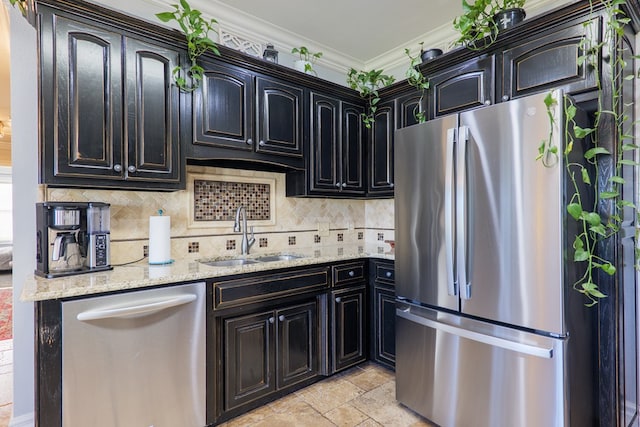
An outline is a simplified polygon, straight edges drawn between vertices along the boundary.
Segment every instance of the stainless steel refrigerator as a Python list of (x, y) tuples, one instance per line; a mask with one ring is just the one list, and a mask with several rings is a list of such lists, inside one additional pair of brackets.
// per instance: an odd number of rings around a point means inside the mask
[[(536, 159), (541, 141), (549, 137), (551, 126), (544, 103), (545, 93), (444, 117), (395, 131), (396, 320), (396, 362), (397, 400), (441, 426), (537, 426), (592, 425), (597, 421), (596, 384), (595, 310), (586, 308), (582, 297), (570, 287), (579, 273), (571, 260), (575, 224), (568, 221), (565, 212), (569, 185), (562, 155), (548, 168)], [(556, 122), (552, 141), (563, 152), (563, 101), (551, 110)], [(572, 158), (580, 160), (584, 142), (575, 144)]]

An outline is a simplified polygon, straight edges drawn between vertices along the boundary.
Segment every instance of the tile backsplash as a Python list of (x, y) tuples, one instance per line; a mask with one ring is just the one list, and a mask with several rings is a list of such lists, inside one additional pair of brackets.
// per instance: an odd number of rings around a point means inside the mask
[[(394, 239), (393, 200), (360, 200), (313, 198), (285, 198), (285, 174), (196, 166), (188, 166), (187, 173), (196, 177), (187, 186), (187, 190), (172, 192), (152, 192), (115, 190), (47, 188), (44, 195), (47, 201), (95, 201), (111, 203), (111, 215), (112, 265), (127, 262), (143, 257), (143, 247), (148, 244), (149, 217), (161, 209), (171, 218), (172, 254), (174, 258), (191, 257), (195, 258), (234, 254), (239, 250), (241, 235), (233, 232), (233, 218), (228, 217), (230, 212), (234, 215), (238, 203), (247, 203), (249, 226), (253, 225), (257, 243), (252, 247), (252, 252), (285, 250), (294, 251), (296, 247), (355, 242), (378, 242), (381, 233), (384, 239)], [(211, 216), (219, 215), (224, 222), (214, 225)], [(207, 219), (204, 223), (194, 227), (196, 216)], [(238, 202), (239, 197), (251, 193), (255, 201), (246, 198)], [(198, 197), (208, 201), (197, 207)], [(329, 233), (319, 228), (329, 223)], [(272, 217), (267, 221), (263, 220), (267, 212)], [(217, 179), (224, 176), (224, 182)]]

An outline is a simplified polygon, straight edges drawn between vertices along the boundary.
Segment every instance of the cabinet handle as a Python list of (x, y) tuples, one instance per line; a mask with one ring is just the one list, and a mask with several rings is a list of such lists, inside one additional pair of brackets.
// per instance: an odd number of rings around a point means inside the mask
[(122, 170), (122, 165), (118, 164), (116, 164), (113, 166), (113, 170), (116, 172), (121, 172)]
[(270, 317), (268, 320), (269, 323), (272, 324), (274, 323), (274, 317)]
[(354, 277), (355, 276), (355, 272), (352, 270), (348, 272), (348, 274), (350, 277)]
[(259, 140), (259, 145), (262, 146), (264, 146), (266, 144), (265, 141), (261, 140), (260, 142)]
[(247, 139), (246, 143), (249, 145), (253, 145), (253, 141), (250, 137), (249, 139)]
[(336, 303), (340, 303), (341, 301), (341, 297), (336, 297), (338, 298), (335, 298)]
[(285, 316), (284, 315), (280, 315), (278, 318), (279, 321), (282, 322), (285, 320)]
[(386, 271), (386, 277), (389, 278), (393, 275), (392, 274), (389, 270), (387, 273)]
[(137, 170), (135, 166), (131, 165), (127, 168), (127, 169), (129, 173), (133, 173)]

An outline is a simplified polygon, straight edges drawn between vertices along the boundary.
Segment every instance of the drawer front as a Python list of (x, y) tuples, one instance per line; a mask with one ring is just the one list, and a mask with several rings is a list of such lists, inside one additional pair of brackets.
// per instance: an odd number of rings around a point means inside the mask
[(213, 282), (214, 294), (214, 309), (221, 309), (259, 301), (265, 301), (281, 297), (322, 290), (329, 287), (328, 268), (323, 268), (313, 269), (275, 274), (261, 275), (256, 277), (217, 281)]
[(393, 264), (384, 264), (378, 263), (376, 265), (375, 276), (375, 280), (378, 281), (388, 283), (392, 285), (395, 283), (395, 273)]
[(333, 283), (334, 287), (338, 287), (358, 281), (364, 280), (365, 276), (365, 270), (364, 265), (361, 261), (356, 263), (345, 264), (334, 266), (332, 267), (333, 275)]

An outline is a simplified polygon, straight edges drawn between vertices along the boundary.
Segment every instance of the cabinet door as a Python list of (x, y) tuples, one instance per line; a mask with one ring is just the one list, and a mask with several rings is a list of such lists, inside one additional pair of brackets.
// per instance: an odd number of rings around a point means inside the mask
[(263, 77), (256, 77), (257, 105), (258, 141), (256, 148), (257, 152), (295, 157), (302, 157), (303, 126), (302, 122), (303, 88), (293, 86), (274, 79)]
[(252, 401), (275, 391), (275, 381), (273, 377), (275, 370), (275, 351), (274, 322), (273, 311), (263, 313), (224, 320), (225, 367), (224, 371), (225, 379), (225, 409), (228, 410)]
[(176, 182), (180, 179), (179, 97), (178, 88), (172, 84), (172, 69), (179, 64), (179, 53), (135, 39), (126, 39), (126, 93), (125, 116), (127, 120), (127, 132), (128, 164), (124, 165), (128, 180)]
[(311, 125), (310, 148), (310, 166), (311, 192), (320, 190), (324, 193), (339, 193), (340, 163), (340, 152), (341, 146), (339, 137), (340, 111), (340, 100), (315, 93), (311, 93)]
[(426, 101), (428, 94), (426, 90), (423, 97), (421, 93), (414, 90), (414, 91), (396, 98), (396, 124), (397, 128), (402, 128), (413, 125), (418, 123), (418, 119), (416, 117), (416, 112), (425, 112), (428, 118), (428, 114), (426, 109), (427, 105)]
[(342, 121), (342, 125), (341, 174), (339, 180), (340, 186), (342, 193), (360, 194), (364, 194), (364, 146), (363, 127), (361, 115), (364, 111), (364, 107), (343, 102), (341, 115)]
[(494, 56), (489, 56), (478, 58), (474, 58), (459, 65), (436, 74), (430, 77), (430, 109), (436, 117), (493, 103), (494, 85)]
[(506, 100), (554, 88), (563, 88), (569, 92), (584, 90), (596, 87), (597, 83), (597, 76), (593, 67), (585, 66), (579, 58), (585, 53), (581, 46), (582, 40), (589, 37), (595, 45), (600, 40), (599, 31), (600, 18), (578, 23), (571, 27), (555, 31), (549, 34), (518, 45), (504, 51), (503, 56), (503, 76), (502, 99)]
[(318, 333), (317, 304), (314, 302), (276, 311), (278, 330), (278, 364), (277, 385), (279, 389), (318, 375)]
[(393, 140), (395, 128), (394, 119), (394, 100), (379, 103), (374, 119), (371, 132), (369, 155), (369, 172), (368, 193), (372, 195), (380, 196), (384, 195), (393, 196)]
[(365, 321), (366, 317), (365, 308), (365, 286), (361, 287), (332, 292), (333, 332), (333, 371), (335, 372), (346, 368), (366, 360), (366, 346)]
[(122, 41), (121, 35), (55, 15), (45, 15), (42, 20), (41, 37), (41, 98), (43, 103), (42, 168), (44, 182), (55, 183), (57, 177), (94, 177), (106, 179), (122, 179), (124, 174), (123, 168), (113, 167), (123, 162), (122, 109), (122, 68), (121, 63)]
[(395, 364), (395, 293), (393, 287), (382, 287), (376, 286), (374, 289), (374, 311), (375, 331), (374, 356), (375, 360), (389, 367), (393, 368)]
[(202, 66), (205, 70), (202, 83), (193, 93), (193, 144), (200, 145), (231, 148), (249, 151), (253, 150), (253, 75), (236, 68), (212, 62), (203, 62)]

